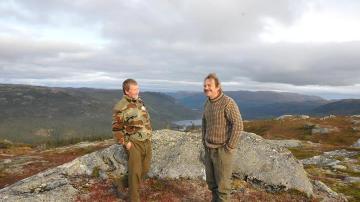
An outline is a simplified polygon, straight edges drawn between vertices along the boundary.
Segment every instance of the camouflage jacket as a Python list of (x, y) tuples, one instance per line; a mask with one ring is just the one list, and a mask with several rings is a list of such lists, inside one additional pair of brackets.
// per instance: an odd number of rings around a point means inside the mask
[(145, 106), (143, 102), (140, 98), (137, 99), (133, 99), (125, 95), (124, 95), (122, 99), (115, 105), (113, 109), (112, 128), (113, 134), (118, 143), (122, 144), (126, 144), (130, 140), (134, 140), (143, 141), (151, 138), (152, 129), (150, 121), (150, 117)]

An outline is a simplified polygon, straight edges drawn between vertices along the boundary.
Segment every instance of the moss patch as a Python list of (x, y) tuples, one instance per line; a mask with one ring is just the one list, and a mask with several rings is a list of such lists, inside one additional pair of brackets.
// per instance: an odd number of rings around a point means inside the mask
[(92, 172), (92, 176), (98, 178), (100, 175), (100, 169), (97, 165), (96, 167), (94, 167)]
[(234, 178), (232, 181), (232, 188), (236, 190), (246, 187), (247, 184), (248, 183), (243, 180), (239, 180), (241, 179)]
[(322, 154), (322, 152), (321, 151), (310, 148), (305, 148), (299, 147), (301, 148), (288, 148), (297, 159), (303, 159), (310, 158), (314, 156)]

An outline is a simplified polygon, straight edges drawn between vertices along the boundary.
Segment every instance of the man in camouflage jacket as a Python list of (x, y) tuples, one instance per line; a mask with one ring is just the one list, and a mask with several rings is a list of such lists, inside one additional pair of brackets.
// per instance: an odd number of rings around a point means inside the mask
[(139, 88), (136, 81), (132, 79), (128, 79), (123, 82), (123, 87), (124, 97), (113, 107), (113, 115), (112, 128), (113, 134), (117, 142), (122, 145), (127, 152), (128, 156), (128, 180), (130, 197), (130, 201), (140, 201), (139, 193), (138, 191), (141, 180), (149, 170), (152, 155), (151, 140), (152, 129), (148, 112), (142, 100), (138, 97), (139, 93)]

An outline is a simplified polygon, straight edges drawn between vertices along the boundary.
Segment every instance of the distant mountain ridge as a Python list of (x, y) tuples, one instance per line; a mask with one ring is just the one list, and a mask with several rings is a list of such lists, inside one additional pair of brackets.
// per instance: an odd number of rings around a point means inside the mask
[(313, 110), (315, 114), (316, 113), (321, 114), (328, 113), (341, 115), (356, 114), (360, 114), (360, 99), (342, 99), (344, 100), (335, 101), (318, 107)]
[[(120, 100), (122, 96), (122, 90), (113, 90), (82, 88), (58, 88), (22, 85), (0, 84), (0, 138), (5, 138), (14, 141), (25, 142), (29, 143), (44, 142), (51, 140), (56, 140), (97, 136), (107, 137), (111, 137), (111, 125), (112, 109), (116, 102)], [(195, 119), (200, 117), (200, 113), (191, 110), (178, 103), (173, 97), (162, 93), (154, 92), (145, 92), (140, 94), (146, 105), (150, 114), (153, 127), (157, 129), (166, 127), (173, 121), (188, 119)]]
[[(234, 99), (238, 104), (244, 119), (257, 119), (270, 118), (286, 114), (304, 114), (322, 116), (320, 115), (337, 114), (341, 115), (348, 114), (358, 114), (360, 107), (359, 100), (354, 99), (350, 102), (345, 100), (335, 101), (327, 100), (317, 96), (304, 95), (295, 93), (264, 91), (225, 91), (226, 94)], [(204, 103), (206, 99), (202, 92), (187, 92), (182, 91), (175, 93), (167, 93), (177, 99), (182, 104), (192, 109), (202, 111)]]
[[(262, 91), (225, 91), (225, 94), (231, 97), (238, 102), (248, 107), (265, 106), (263, 105), (278, 103), (303, 102), (311, 101), (318, 102), (326, 102), (327, 100), (317, 96), (304, 95), (295, 93), (282, 92)], [(172, 96), (178, 100), (186, 106), (196, 109), (201, 109), (203, 104), (205, 100), (205, 97), (202, 92), (187, 92), (182, 91), (175, 93), (167, 93)]]

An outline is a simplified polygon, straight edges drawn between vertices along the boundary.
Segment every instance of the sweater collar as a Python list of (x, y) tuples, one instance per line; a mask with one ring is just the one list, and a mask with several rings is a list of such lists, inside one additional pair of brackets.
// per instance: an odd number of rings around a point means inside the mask
[(218, 96), (216, 98), (212, 99), (208, 98), (210, 102), (215, 102), (221, 99), (224, 95), (224, 94), (220, 89), (220, 92)]

